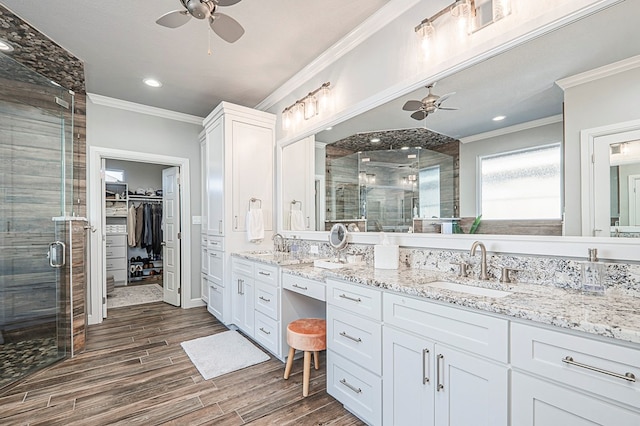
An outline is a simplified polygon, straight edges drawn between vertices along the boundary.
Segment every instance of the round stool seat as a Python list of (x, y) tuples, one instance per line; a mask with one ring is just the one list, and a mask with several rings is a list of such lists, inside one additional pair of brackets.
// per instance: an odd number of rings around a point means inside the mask
[(287, 342), (290, 347), (304, 351), (318, 351), (326, 349), (326, 320), (322, 319), (308, 318), (295, 320), (287, 325)]
[(296, 349), (304, 352), (303, 371), (303, 397), (309, 396), (309, 388), (311, 361), (311, 356), (313, 353), (315, 370), (319, 370), (319, 365), (318, 352), (326, 349), (326, 320), (314, 318), (304, 318), (290, 322), (287, 327), (287, 342), (289, 346), (289, 353), (286, 364), (284, 375), (285, 380), (289, 378), (293, 362)]

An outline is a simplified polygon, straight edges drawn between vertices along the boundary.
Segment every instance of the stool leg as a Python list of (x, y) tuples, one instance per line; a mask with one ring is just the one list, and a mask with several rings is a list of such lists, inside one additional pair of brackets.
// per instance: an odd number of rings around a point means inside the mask
[(314, 351), (313, 356), (314, 354), (314, 366), (317, 371), (319, 368), (319, 353), (318, 351)]
[(290, 347), (289, 352), (289, 356), (288, 356), (284, 374), (284, 379), (288, 379), (289, 377), (292, 366), (293, 360), (294, 360), (295, 350), (293, 347)]
[(303, 397), (308, 396), (309, 392), (310, 367), (311, 361), (311, 351), (304, 351), (304, 359), (303, 382)]

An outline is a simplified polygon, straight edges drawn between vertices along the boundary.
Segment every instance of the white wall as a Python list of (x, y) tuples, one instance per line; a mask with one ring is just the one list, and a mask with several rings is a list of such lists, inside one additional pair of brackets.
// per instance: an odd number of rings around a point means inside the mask
[[(198, 135), (203, 129), (201, 125), (180, 121), (93, 103), (89, 95), (87, 102), (87, 147), (99, 147), (144, 153), (150, 153), (189, 159), (190, 174), (191, 200), (186, 200), (190, 205), (192, 215), (200, 215), (201, 207), (200, 150)], [(191, 267), (191, 283), (181, 283), (185, 285), (190, 285), (192, 298), (200, 298), (200, 225), (191, 225), (191, 218), (183, 218), (183, 232), (191, 231), (191, 249), (192, 257), (184, 262)], [(97, 171), (88, 170), (88, 177)], [(144, 162), (144, 155), (139, 159)]]
[(566, 235), (582, 235), (581, 211), (580, 160), (580, 130), (589, 129), (634, 120), (640, 119), (640, 68), (635, 68), (624, 72), (565, 89), (565, 209), (566, 217), (576, 218), (566, 222), (565, 227)]
[(541, 126), (463, 144), (460, 148), (460, 170), (459, 174), (460, 194), (460, 217), (473, 217), (477, 216), (476, 208), (477, 204), (476, 196), (477, 162), (478, 157), (554, 143), (562, 142), (563, 136), (563, 127), (562, 122), (558, 122)]

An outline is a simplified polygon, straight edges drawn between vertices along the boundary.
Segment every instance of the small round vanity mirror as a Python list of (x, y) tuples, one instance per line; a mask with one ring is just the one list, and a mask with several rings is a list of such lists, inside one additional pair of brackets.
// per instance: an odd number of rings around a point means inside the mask
[(348, 234), (347, 229), (345, 225), (341, 223), (336, 223), (338, 224), (334, 224), (330, 230), (329, 237), (329, 242), (332, 248), (339, 251), (345, 248), (348, 242)]

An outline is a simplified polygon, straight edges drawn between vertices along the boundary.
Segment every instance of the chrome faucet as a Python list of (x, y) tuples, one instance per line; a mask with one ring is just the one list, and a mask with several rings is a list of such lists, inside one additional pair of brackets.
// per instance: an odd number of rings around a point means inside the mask
[(272, 239), (274, 243), (274, 251), (279, 252), (285, 251), (284, 250), (284, 237), (279, 233), (277, 233), (273, 235)]
[(486, 249), (483, 243), (479, 241), (475, 241), (472, 245), (470, 251), (470, 255), (471, 257), (475, 255), (476, 248), (480, 246), (481, 252), (481, 269), (479, 277), (480, 280), (489, 280), (489, 276), (487, 274), (486, 251)]

